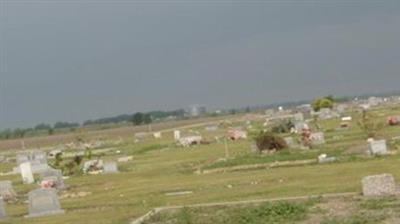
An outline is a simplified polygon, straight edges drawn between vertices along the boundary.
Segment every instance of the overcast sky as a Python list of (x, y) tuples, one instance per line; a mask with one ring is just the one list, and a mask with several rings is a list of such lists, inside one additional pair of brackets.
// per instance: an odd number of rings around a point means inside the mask
[(212, 108), (256, 105), (311, 98), (327, 94), (342, 95), (398, 90), (400, 81), (400, 1), (375, 0), (264, 1), (238, 0), (234, 1), (146, 0), (141, 1), (111, 0), (0, 0), (1, 15), (0, 24), (1, 40), (0, 69), (0, 128), (34, 125), (41, 122), (78, 121), (140, 111), (176, 109), (193, 104), (202, 104)]

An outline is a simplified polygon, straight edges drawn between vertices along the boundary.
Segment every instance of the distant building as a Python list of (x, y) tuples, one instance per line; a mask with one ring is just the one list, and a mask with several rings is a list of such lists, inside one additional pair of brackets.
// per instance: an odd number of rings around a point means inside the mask
[(187, 116), (192, 117), (197, 117), (205, 115), (207, 112), (207, 108), (205, 106), (199, 105), (193, 105), (189, 107), (186, 112)]

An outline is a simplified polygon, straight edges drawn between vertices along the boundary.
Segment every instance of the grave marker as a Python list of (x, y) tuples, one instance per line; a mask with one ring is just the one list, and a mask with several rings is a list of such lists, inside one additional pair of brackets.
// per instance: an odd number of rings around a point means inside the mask
[(362, 185), (363, 195), (366, 196), (389, 196), (394, 195), (397, 193), (395, 181), (393, 175), (389, 174), (382, 174), (380, 175), (368, 176), (363, 178), (362, 181)]
[(3, 198), (0, 198), (0, 220), (2, 220), (8, 217), (7, 216), (5, 209), (5, 204)]
[(11, 199), (15, 198), (16, 194), (12, 186), (12, 182), (10, 181), (0, 181), (0, 194), (1, 198), (2, 198), (7, 201), (7, 200), (11, 200)]
[(389, 152), (387, 152), (387, 147), (386, 140), (383, 140), (375, 141), (374, 140), (370, 142), (370, 146), (369, 151), (371, 155), (385, 155)]
[(56, 193), (55, 190), (49, 189), (37, 189), (30, 192), (29, 193), (29, 215), (26, 217), (38, 217), (43, 216), (60, 214), (64, 214), (64, 210), (62, 210)]
[(104, 164), (103, 173), (107, 174), (112, 173), (118, 173), (118, 167), (116, 162), (105, 162)]
[(180, 139), (181, 138), (181, 134), (179, 130), (175, 130), (174, 133), (174, 138), (176, 141)]
[(49, 169), (44, 171), (41, 173), (42, 183), (43, 181), (48, 182), (53, 182), (55, 188), (61, 190), (66, 188), (65, 184), (64, 183), (62, 172), (61, 170), (51, 169)]
[(21, 164), (20, 165), (20, 170), (23, 182), (26, 184), (30, 184), (34, 183), (34, 178), (32, 172), (32, 170), (30, 162), (26, 162)]

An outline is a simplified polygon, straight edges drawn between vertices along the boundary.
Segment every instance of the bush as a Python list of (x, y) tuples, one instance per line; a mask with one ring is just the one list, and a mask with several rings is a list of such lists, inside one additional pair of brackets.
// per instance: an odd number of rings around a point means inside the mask
[(293, 129), (294, 125), (291, 121), (284, 121), (277, 124), (271, 128), (271, 132), (276, 133), (286, 133), (290, 132), (290, 131), (292, 127)]
[(265, 151), (263, 150), (271, 151), (275, 150), (278, 151), (288, 147), (284, 139), (277, 135), (273, 133), (269, 132), (261, 132), (256, 138), (256, 144), (259, 151)]

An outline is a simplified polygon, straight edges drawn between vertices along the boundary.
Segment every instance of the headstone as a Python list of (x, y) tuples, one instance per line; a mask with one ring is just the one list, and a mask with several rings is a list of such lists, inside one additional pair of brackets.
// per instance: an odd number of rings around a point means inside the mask
[(8, 217), (7, 216), (5, 209), (5, 204), (3, 198), (0, 198), (0, 220), (2, 220)]
[(145, 139), (148, 135), (148, 133), (144, 132), (140, 132), (135, 134), (135, 139), (137, 140), (141, 140)]
[(31, 161), (29, 160), (29, 156), (26, 154), (18, 154), (16, 157), (16, 159), (18, 166), (22, 164), (23, 163)]
[(205, 128), (205, 130), (210, 132), (217, 131), (218, 130), (218, 126), (209, 126)]
[(386, 155), (388, 153), (387, 148), (386, 140), (380, 140), (376, 141), (372, 140), (374, 141), (370, 141), (370, 148), (369, 148), (371, 156), (372, 155)]
[(179, 144), (180, 144), (185, 147), (187, 147), (193, 145), (197, 145), (201, 144), (202, 140), (202, 136), (186, 136), (188, 137), (180, 138), (179, 140)]
[(310, 137), (311, 143), (311, 144), (316, 145), (326, 144), (325, 143), (324, 133), (322, 132), (317, 132), (315, 133), (311, 133)]
[(157, 132), (153, 133), (153, 135), (155, 139), (159, 139), (162, 138), (162, 133), (160, 132)]
[(303, 131), (301, 130), (308, 129), (309, 129), (309, 127), (307, 123), (305, 122), (304, 122), (300, 121), (302, 122), (297, 122), (295, 123), (295, 127), (294, 127), (296, 131), (297, 132), (299, 133)]
[(62, 210), (55, 190), (51, 189), (37, 189), (30, 192), (29, 193), (29, 215), (26, 217), (38, 217), (43, 216), (60, 214), (64, 214), (64, 210)]
[(34, 179), (30, 162), (26, 162), (21, 164), (20, 165), (20, 170), (23, 182), (26, 184), (30, 184), (34, 183)]
[[(31, 151), (33, 152), (22, 154), (18, 154), (16, 157), (17, 163), (19, 167), (22, 163), (30, 162), (31, 166), (31, 169), (33, 173), (39, 173), (49, 168), (49, 167), (47, 163), (47, 156), (45, 152), (39, 151)], [(21, 171), (18, 166), (14, 170), (17, 172), (21, 172)]]
[(322, 108), (319, 113), (319, 118), (322, 120), (330, 119), (334, 117), (334, 116), (331, 109), (329, 108)]
[(64, 183), (62, 172), (61, 170), (52, 169), (48, 169), (48, 170), (42, 172), (41, 174), (42, 182), (53, 183), (53, 187), (60, 190), (65, 189), (66, 187)]
[(112, 173), (118, 173), (118, 167), (116, 162), (105, 162), (103, 168), (103, 173), (107, 174)]
[(318, 163), (322, 164), (324, 163), (328, 163), (335, 162), (336, 160), (336, 158), (334, 157), (329, 157), (325, 154), (321, 154), (318, 158)]
[(122, 163), (132, 161), (133, 160), (133, 156), (125, 156), (127, 157), (122, 157), (118, 158), (118, 160), (117, 161)]
[(174, 133), (174, 140), (178, 141), (181, 137), (181, 134), (179, 130), (175, 130)]
[(15, 198), (16, 194), (12, 186), (12, 182), (10, 181), (0, 181), (0, 194), (1, 198), (2, 198), (7, 201)]
[(87, 161), (84, 163), (83, 170), (84, 173), (91, 172), (101, 171), (103, 168), (103, 161), (101, 160), (89, 160), (91, 161)]
[(396, 193), (396, 184), (393, 175), (389, 174), (382, 174), (380, 175), (368, 176), (363, 178), (362, 181), (362, 185), (363, 195), (366, 196), (388, 196), (395, 195)]

